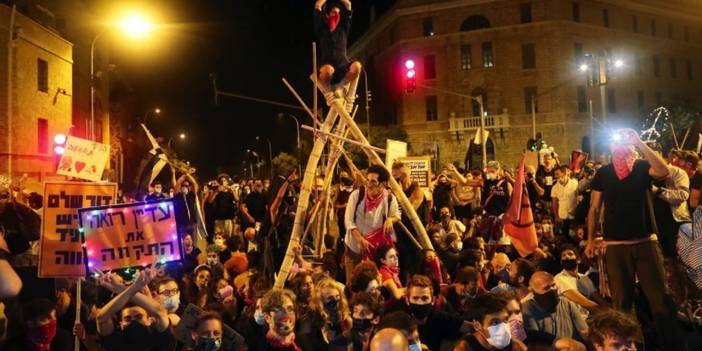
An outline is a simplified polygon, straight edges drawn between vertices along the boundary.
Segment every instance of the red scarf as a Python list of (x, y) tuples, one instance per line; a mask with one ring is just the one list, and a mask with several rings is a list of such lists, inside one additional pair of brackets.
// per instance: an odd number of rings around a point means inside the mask
[(329, 28), (330, 32), (334, 31), (338, 25), (340, 21), (340, 14), (338, 13), (331, 13), (327, 15)]
[(270, 329), (266, 335), (266, 340), (268, 344), (275, 348), (279, 348), (281, 349), (285, 348), (289, 348), (295, 351), (304, 351), (295, 343), (295, 336), (293, 333), (289, 339), (290, 340), (281, 341), (273, 335)]
[(430, 273), (434, 276), (435, 279), (440, 285), (443, 284), (443, 279), (442, 272), (439, 259), (437, 258), (431, 261), (427, 262), (425, 262), (425, 264)]
[(399, 278), (399, 267), (393, 267), (385, 265), (383, 265), (379, 270), (382, 276), (384, 272), (387, 275), (391, 276), (392, 279), (398, 288), (402, 288), (402, 286), (401, 282)]
[(632, 171), (635, 160), (634, 153), (632, 149), (628, 146), (615, 146), (612, 151), (612, 160), (614, 169), (617, 176), (620, 180), (627, 178)]
[(365, 237), (369, 242), (369, 246), (367, 251), (362, 253), (362, 260), (374, 260), (375, 256), (376, 249), (382, 246), (394, 246), (394, 243), (392, 239), (391, 235), (385, 233), (384, 229), (385, 228), (381, 227), (368, 233)]
[(371, 212), (376, 209), (381, 202), (385, 195), (385, 190), (382, 190), (380, 194), (374, 197), (367, 190), (365, 193), (365, 198), (364, 207), (366, 212)]

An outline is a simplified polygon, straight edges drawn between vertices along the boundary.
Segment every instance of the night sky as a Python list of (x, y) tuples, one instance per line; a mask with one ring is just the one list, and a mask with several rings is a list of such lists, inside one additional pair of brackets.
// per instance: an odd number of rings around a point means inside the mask
[[(184, 144), (174, 138), (175, 151), (198, 167), (200, 176), (212, 176), (222, 167), (231, 172), (240, 174), (243, 160), (248, 159), (244, 151), (250, 147), (267, 159), (267, 142), (256, 142), (255, 137), (271, 138), (274, 156), (281, 151), (291, 152), (295, 144), (295, 126), (293, 120), (276, 118), (279, 112), (293, 113), (304, 124), (310, 124), (310, 120), (303, 111), (289, 109), (220, 96), (219, 103), (215, 107), (210, 73), (216, 73), (219, 90), (298, 105), (280, 79), (285, 76), (310, 105), (312, 86), (308, 77), (311, 72), (312, 12), (314, 2), (310, 0), (284, 0), (262, 1), (258, 0), (186, 1), (182, 0), (155, 3), (153, 9), (164, 8), (161, 20), (169, 25), (159, 30), (158, 49), (153, 52), (144, 47), (143, 53), (135, 55), (133, 51), (113, 50), (111, 61), (117, 65), (116, 73), (128, 86), (135, 98), (136, 114), (142, 114), (150, 108), (157, 106), (163, 110), (162, 115), (147, 122), (153, 133), (166, 139), (183, 131), (188, 135)], [(352, 40), (365, 30), (369, 17), (370, 2), (376, 3), (380, 11), (389, 7), (393, 1), (355, 0), (354, 5), (354, 22), (352, 26)], [(301, 131), (301, 135), (309, 137), (309, 132)]]

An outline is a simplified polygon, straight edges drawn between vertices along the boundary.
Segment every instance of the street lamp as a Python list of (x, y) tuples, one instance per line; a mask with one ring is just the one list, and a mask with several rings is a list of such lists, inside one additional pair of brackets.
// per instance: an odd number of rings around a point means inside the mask
[(155, 115), (160, 115), (161, 111), (161, 109), (159, 108), (155, 108), (153, 109), (147, 110), (142, 119), (142, 123), (144, 123), (145, 124), (147, 119), (150, 114)]
[[(120, 27), (123, 32), (130, 37), (135, 38), (139, 38), (145, 36), (153, 29), (153, 25), (147, 21), (144, 17), (136, 14), (131, 14), (121, 20), (119, 24)], [(106, 30), (103, 30), (93, 38), (90, 48), (90, 139), (95, 141), (95, 118), (94, 114), (95, 86), (94, 52), (97, 41), (105, 35)]]
[(296, 125), (297, 139), (297, 147), (298, 169), (298, 174), (301, 174), (302, 152), (301, 147), (300, 130), (300, 126), (299, 121), (297, 117), (291, 114), (287, 113), (278, 113), (278, 117), (281, 118), (287, 116), (291, 118), (295, 121)]
[[(178, 136), (178, 137), (181, 141), (186, 139), (186, 134), (184, 133), (180, 133)], [(170, 150), (171, 144), (171, 143), (174, 137), (170, 137), (167, 144), (167, 146)]]
[[(268, 142), (269, 159), (270, 177), (271, 181), (273, 179), (272, 156), (272, 147), (270, 139), (266, 138), (264, 139)], [(259, 136), (255, 136), (257, 141), (261, 139)]]
[(246, 152), (254, 156), (256, 159), (257, 172), (260, 178), (260, 167), (261, 163), (260, 162), (260, 158), (259, 154), (254, 151), (250, 149), (247, 149)]

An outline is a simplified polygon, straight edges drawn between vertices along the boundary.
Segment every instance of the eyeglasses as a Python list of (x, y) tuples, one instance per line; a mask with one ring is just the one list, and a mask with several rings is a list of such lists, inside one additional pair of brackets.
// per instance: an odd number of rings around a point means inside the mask
[(167, 289), (160, 292), (159, 291), (159, 295), (161, 295), (169, 297), (173, 296), (179, 293), (179, 289), (177, 288), (173, 288), (175, 289)]

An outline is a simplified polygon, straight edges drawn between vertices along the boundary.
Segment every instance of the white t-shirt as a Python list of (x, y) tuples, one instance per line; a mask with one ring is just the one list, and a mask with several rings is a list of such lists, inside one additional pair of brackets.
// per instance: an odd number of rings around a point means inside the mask
[(563, 295), (566, 291), (573, 290), (579, 291), (584, 297), (590, 298), (596, 291), (594, 284), (586, 275), (577, 272), (577, 277), (574, 276), (564, 270), (563, 270), (554, 277), (554, 278), (559, 294)]
[[(400, 218), (401, 214), (397, 199), (389, 191), (385, 190), (385, 196), (390, 196), (390, 202), (385, 198), (382, 199), (380, 204), (372, 211), (368, 212), (365, 211), (365, 199), (358, 199), (359, 195), (359, 190), (355, 190), (350, 194), (345, 211), (345, 223), (347, 230), (345, 237), (345, 244), (355, 253), (361, 253), (360, 246), (351, 233), (351, 229), (358, 229), (361, 234), (365, 236), (384, 225), (384, 219), (391, 217), (395, 217)], [(394, 232), (391, 234), (393, 241), (397, 241)], [(360, 202), (357, 206), (358, 200)]]
[(571, 178), (565, 186), (558, 182), (553, 186), (551, 193), (551, 197), (558, 200), (558, 217), (561, 219), (571, 219), (575, 218), (569, 213), (574, 211), (577, 205), (577, 190), (578, 182), (574, 179)]

